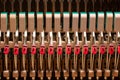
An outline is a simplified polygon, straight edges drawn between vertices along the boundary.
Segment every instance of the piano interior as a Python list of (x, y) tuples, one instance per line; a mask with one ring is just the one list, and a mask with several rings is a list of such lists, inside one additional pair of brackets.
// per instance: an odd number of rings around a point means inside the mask
[(3, 80), (40, 80), (97, 80), (120, 80), (120, 60), (119, 55), (120, 57), (120, 0), (0, 0), (0, 79)]

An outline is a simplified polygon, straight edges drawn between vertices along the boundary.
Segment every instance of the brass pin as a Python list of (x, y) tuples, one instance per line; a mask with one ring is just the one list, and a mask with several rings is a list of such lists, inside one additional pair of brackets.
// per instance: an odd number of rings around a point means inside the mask
[[(14, 52), (14, 62), (15, 70), (13, 72), (13, 77), (17, 80), (18, 78), (18, 71), (17, 66), (18, 68), (17, 63), (17, 56), (18, 54)], [(18, 30), (16, 30), (15, 37), (15, 47), (18, 47), (18, 39), (19, 33), (18, 35)], [(19, 52), (19, 51), (18, 50), (18, 52)]]
[[(24, 45), (26, 45), (27, 37), (27, 31), (25, 31), (24, 34)], [(22, 57), (23, 55), (23, 70), (25, 70), (25, 55), (23, 53)]]
[(99, 44), (99, 48), (98, 61), (98, 68), (97, 72), (96, 76), (97, 74), (96, 79), (99, 80), (99, 77), (103, 76), (102, 75), (101, 65), (102, 63), (102, 55), (100, 51), (101, 45), (105, 44), (104, 43), (103, 32), (101, 32), (100, 35)]
[[(54, 63), (52, 62), (52, 58), (53, 58), (53, 53), (55, 53), (53, 52), (54, 49), (53, 49), (54, 47), (53, 47), (53, 33), (52, 32), (49, 32), (49, 37), (51, 38), (49, 39), (49, 49), (48, 49), (48, 70), (46, 71), (46, 75), (48, 78), (50, 80), (52, 75), (52, 63)], [(52, 49), (53, 49), (53, 50)]]
[[(30, 73), (30, 77), (32, 77), (32, 80), (36, 79), (35, 78), (35, 66), (34, 68), (35, 62), (35, 53), (32, 53), (32, 49), (31, 52), (31, 64), (32, 66), (31, 67), (32, 69)], [(35, 45), (36, 32), (34, 29), (32, 39), (32, 44), (33, 46), (32, 47), (36, 46)]]
[[(61, 62), (62, 54), (60, 54), (57, 52), (57, 67), (55, 73), (55, 77), (56, 75), (57, 80), (59, 80), (61, 68), (60, 65), (61, 67)], [(62, 49), (62, 43), (61, 34), (62, 33), (58, 32), (57, 40), (58, 44), (57, 50), (58, 52), (58, 48), (60, 48), (61, 47)]]
[(105, 75), (104, 79), (108, 79), (106, 78), (110, 76), (110, 72), (109, 68), (110, 64), (111, 54), (109, 56), (109, 48), (111, 43), (112, 45), (112, 40), (111, 33), (109, 31), (109, 35), (108, 42), (107, 49), (106, 62), (106, 66)]
[[(75, 80), (75, 79), (77, 76), (77, 70), (78, 60), (78, 56), (75, 52), (74, 50), (74, 58), (73, 62), (74, 62), (72, 73), (73, 79)], [(75, 36), (74, 41), (75, 47), (73, 48), (79, 47), (80, 49), (79, 42), (78, 32), (75, 32)]]
[[(86, 55), (84, 53), (84, 49), (83, 51), (84, 46), (82, 46), (82, 69), (80, 71), (80, 78), (81, 80), (86, 76), (85, 69), (85, 63)], [(83, 34), (82, 42), (83, 40), (83, 45), (87, 45), (87, 33), (85, 31)]]
[[(64, 72), (64, 74), (65, 80), (68, 78), (69, 74), (69, 66), (70, 58), (70, 54), (67, 54), (67, 52), (65, 52), (65, 68), (63, 72)], [(67, 32), (66, 35), (67, 36), (66, 41), (66, 46), (70, 46), (71, 45), (69, 32)]]
[[(22, 67), (23, 69), (21, 73), (21, 77), (25, 78), (23, 79), (26, 80), (26, 77), (27, 75), (25, 63), (26, 63), (26, 54), (23, 54), (22, 52)], [(23, 48), (24, 47), (26, 46), (27, 36), (27, 30), (25, 30), (24, 35), (24, 41), (23, 46), (24, 44)]]
[[(9, 75), (8, 64), (8, 55), (10, 53), (5, 54), (5, 71), (3, 72), (3, 76), (7, 78), (5, 79), (9, 79)], [(9, 43), (10, 31), (8, 29), (6, 37), (6, 41), (5, 44), (8, 45), (9, 45)]]
[[(57, 70), (60, 70), (60, 63), (61, 55), (60, 57), (57, 53)], [(58, 32), (58, 45), (61, 46), (62, 46), (61, 34), (62, 33)]]
[[(39, 59), (40, 63), (39, 61), (40, 65), (40, 69), (38, 73), (38, 77), (39, 76), (41, 80), (43, 80), (44, 74), (44, 68), (43, 70), (44, 66), (44, 61), (43, 57), (45, 53), (44, 54), (40, 52), (40, 58)], [(41, 44), (40, 48), (45, 48), (44, 37), (44, 31), (41, 32), (40, 40), (40, 44)]]
[[(43, 56), (44, 55), (40, 54), (40, 69), (43, 70)], [(41, 32), (41, 45), (45, 45), (44, 40), (44, 32), (45, 31)]]
[(91, 44), (91, 48), (90, 61), (90, 69), (88, 73), (88, 79), (91, 80), (92, 78), (93, 77), (94, 77), (93, 64), (94, 66), (94, 55), (96, 54), (93, 54), (92, 49), (93, 46), (97, 46), (96, 45), (95, 33), (93, 32), (92, 31)]
[[(52, 58), (51, 54), (48, 54), (48, 67), (49, 71), (51, 68)], [(53, 34), (54, 33), (50, 32), (50, 45), (53, 45)]]
[(114, 65), (114, 69), (112, 73), (112, 80), (114, 80), (114, 77), (118, 77), (118, 65), (119, 59), (118, 46), (120, 46), (119, 43), (120, 45), (120, 33), (119, 32), (117, 33), (116, 42), (115, 54)]

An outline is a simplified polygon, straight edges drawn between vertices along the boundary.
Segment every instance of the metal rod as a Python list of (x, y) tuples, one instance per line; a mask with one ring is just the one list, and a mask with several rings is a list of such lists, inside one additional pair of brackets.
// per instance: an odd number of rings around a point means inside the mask
[(23, 54), (22, 57), (23, 66), (23, 70), (25, 70), (25, 62), (26, 58), (25, 60), (25, 54)]
[(69, 70), (69, 60), (70, 56), (67, 54), (65, 54), (65, 69), (68, 70)]
[(59, 71), (59, 55), (57, 53), (57, 68)]
[(34, 53), (33, 55), (32, 53), (31, 58), (32, 70), (34, 70), (34, 64), (35, 66), (34, 61)]
[(99, 50), (98, 59), (98, 69), (101, 69), (101, 61), (100, 57), (101, 57), (100, 51), (100, 47), (99, 46)]
[(6, 67), (5, 65), (6, 70), (8, 70), (8, 56), (9, 55), (5, 54), (5, 63)]
[(76, 71), (77, 67), (77, 56), (74, 52), (74, 68)]
[(17, 70), (17, 55), (14, 55), (14, 58), (15, 70)]
[(48, 54), (48, 68), (50, 71), (51, 67), (51, 56), (52, 55)]
[(40, 54), (40, 69), (43, 70), (43, 56), (44, 55)]

